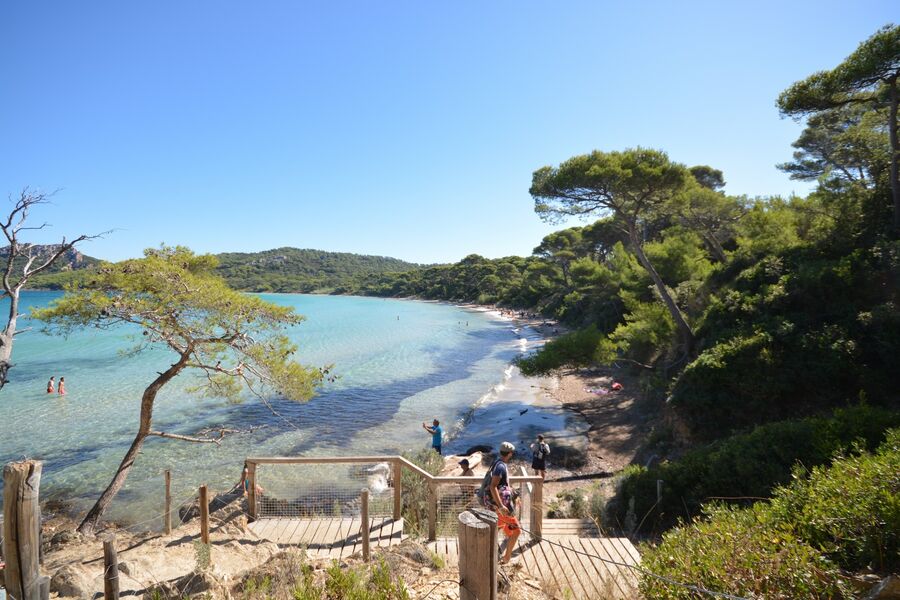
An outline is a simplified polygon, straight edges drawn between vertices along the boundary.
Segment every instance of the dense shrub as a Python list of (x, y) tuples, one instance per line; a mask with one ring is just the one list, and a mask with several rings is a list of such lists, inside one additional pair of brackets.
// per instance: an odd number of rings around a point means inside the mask
[(900, 243), (886, 243), (880, 246), (856, 250), (846, 255), (830, 255), (827, 248), (798, 248), (782, 255), (765, 257), (752, 264), (745, 264), (737, 273), (727, 270), (731, 280), (714, 282), (722, 287), (711, 297), (698, 334), (705, 347), (697, 359), (688, 364), (672, 386), (672, 404), (700, 439), (712, 440), (748, 427), (842, 405), (863, 391), (872, 404), (898, 407), (897, 384), (891, 376), (900, 348), (900, 313), (896, 305), (896, 277), (900, 270)]
[[(850, 597), (838, 569), (856, 570), (873, 568), (885, 573), (900, 567), (900, 428), (888, 432), (887, 439), (874, 454), (864, 452), (851, 456), (837, 458), (830, 467), (815, 467), (808, 480), (799, 469), (792, 484), (778, 489), (772, 502), (760, 502), (747, 509), (708, 504), (704, 509), (705, 517), (665, 533), (659, 546), (646, 547), (642, 560), (647, 571), (681, 582), (696, 584), (710, 590), (752, 597), (779, 598), (819, 598)], [(647, 598), (693, 598), (692, 592), (645, 574), (640, 585)]]
[[(775, 423), (759, 426), (750, 433), (739, 435), (691, 450), (679, 459), (649, 468), (633, 468), (623, 475), (616, 495), (607, 505), (603, 521), (606, 527), (624, 527), (625, 521), (635, 521), (643, 532), (658, 531), (674, 524), (678, 518), (689, 518), (699, 514), (701, 505), (713, 498), (740, 498), (769, 497), (776, 486), (787, 484), (791, 479), (792, 468), (798, 463), (808, 468), (828, 463), (837, 452), (860, 440), (864, 449), (875, 449), (884, 438), (885, 430), (900, 425), (900, 413), (861, 405), (856, 407), (836, 410), (831, 417), (817, 417)], [(662, 502), (657, 505), (657, 480), (663, 480)], [(633, 502), (630, 517), (628, 507)]]
[[(401, 476), (401, 483), (403, 491), (401, 513), (405, 523), (405, 527), (411, 534), (423, 534), (427, 531), (428, 487), (420, 475), (407, 468), (403, 468)], [(443, 467), (443, 460), (440, 455), (430, 449), (423, 449), (414, 453), (405, 453), (404, 457), (432, 475), (438, 475)]]
[[(642, 566), (649, 571), (683, 583), (698, 585), (709, 590), (741, 596), (772, 599), (817, 598), (836, 598), (845, 593), (845, 585), (837, 568), (812, 547), (796, 536), (790, 527), (773, 519), (765, 505), (760, 504), (746, 509), (718, 506), (707, 507), (706, 518), (666, 533), (660, 545), (642, 549)], [(699, 597), (696, 592), (644, 575), (641, 580), (641, 590), (645, 597), (657, 599), (691, 599)]]
[(797, 533), (814, 546), (821, 549), (835, 562), (846, 569), (872, 568), (883, 572), (896, 571), (900, 566), (900, 428), (890, 431), (886, 441), (874, 455), (865, 453), (836, 460), (830, 468), (815, 467), (806, 479), (801, 471), (792, 485), (778, 490), (772, 504), (772, 513), (782, 521), (792, 523)]
[(591, 363), (602, 335), (594, 325), (587, 328), (566, 334), (548, 342), (536, 353), (519, 359), (517, 363), (522, 372), (527, 375), (533, 375), (544, 374), (564, 366), (583, 366)]

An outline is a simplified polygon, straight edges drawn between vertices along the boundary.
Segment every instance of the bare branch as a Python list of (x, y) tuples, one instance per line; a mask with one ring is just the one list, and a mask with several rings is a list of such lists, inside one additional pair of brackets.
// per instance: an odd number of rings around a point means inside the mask
[(149, 436), (154, 436), (163, 438), (174, 439), (195, 443), (213, 443), (219, 446), (221, 438), (203, 438), (169, 433), (158, 431), (151, 431), (146, 434)]

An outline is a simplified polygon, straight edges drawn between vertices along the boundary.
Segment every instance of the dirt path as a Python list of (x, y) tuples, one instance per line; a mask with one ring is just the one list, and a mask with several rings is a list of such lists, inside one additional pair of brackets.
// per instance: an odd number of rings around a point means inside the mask
[[(561, 465), (552, 460), (553, 452), (551, 447), (551, 459), (547, 476), (545, 498), (554, 498), (558, 492), (591, 484), (596, 481), (607, 482), (626, 466), (642, 459), (641, 451), (659, 418), (649, 410), (639, 391), (637, 379), (616, 368), (584, 370), (568, 370), (561, 373), (557, 385), (546, 392), (563, 407), (580, 416), (589, 423), (587, 451), (584, 464), (576, 466)], [(610, 388), (614, 382), (621, 383), (622, 389), (617, 391)]]

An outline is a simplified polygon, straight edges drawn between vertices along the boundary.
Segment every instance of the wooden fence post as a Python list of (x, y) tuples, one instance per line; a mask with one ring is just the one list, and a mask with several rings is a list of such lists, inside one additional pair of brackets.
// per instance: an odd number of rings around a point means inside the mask
[(103, 540), (104, 568), (104, 600), (119, 600), (120, 587), (119, 585), (118, 564), (117, 553), (115, 543), (115, 534), (111, 534)]
[(4, 486), (3, 497), (3, 550), (6, 563), (5, 574), (5, 585), (11, 597), (17, 600), (40, 600), (43, 580), (39, 572), (40, 550), (40, 516), (39, 493), (43, 462), (31, 460), (6, 464), (3, 471)]
[(370, 533), (369, 510), (369, 489), (363, 489), (361, 493), (361, 522), (360, 533), (362, 540), (362, 548), (363, 560), (368, 562), (370, 557)]
[(164, 531), (166, 535), (170, 535), (172, 531), (171, 506), (171, 474), (170, 470), (166, 470), (164, 474), (165, 486), (165, 499), (164, 522)]
[(203, 544), (209, 544), (209, 508), (207, 486), (202, 484), (199, 489), (199, 494), (201, 526), (201, 540)]
[(436, 485), (433, 481), (429, 481), (428, 484), (427, 503), (428, 519), (428, 540), (432, 541), (436, 540), (437, 517), (437, 489)]
[(393, 460), (393, 484), (394, 488), (393, 507), (393, 519), (398, 521), (401, 517), (402, 481), (402, 463), (398, 460)]
[(257, 470), (257, 464), (254, 462), (248, 462), (248, 488), (247, 492), (249, 516), (251, 520), (256, 520), (258, 517), (257, 496), (256, 492), (257, 488), (256, 480)]
[(531, 530), (535, 536), (540, 537), (542, 534), (543, 510), (543, 481), (539, 481), (535, 483), (533, 490), (531, 513)]
[(460, 513), (458, 518), (459, 568), (460, 583), (459, 588), (459, 600), (497, 600), (498, 547), (497, 542), (498, 535), (497, 518), (493, 512), (476, 508)]

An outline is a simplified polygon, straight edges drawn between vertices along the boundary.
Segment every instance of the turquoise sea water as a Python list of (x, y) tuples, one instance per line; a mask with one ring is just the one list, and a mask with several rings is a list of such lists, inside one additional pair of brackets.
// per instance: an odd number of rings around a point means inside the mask
[[(422, 421), (440, 418), (451, 435), (444, 445), (450, 453), (484, 441), (492, 426), (483, 418), (478, 439), (467, 436), (462, 423), (477, 414), (472, 407), (497, 398), (511, 375), (510, 361), (538, 336), (514, 329), (510, 323), (480, 312), (443, 304), (370, 298), (296, 295), (262, 295), (266, 300), (292, 306), (308, 319), (289, 333), (300, 346), (299, 361), (309, 365), (333, 364), (339, 379), (326, 385), (314, 399), (303, 405), (274, 397), (272, 405), (284, 418), (278, 418), (255, 399), (236, 404), (189, 394), (185, 390), (196, 380), (187, 372), (168, 385), (157, 398), (153, 427), (170, 432), (191, 434), (208, 425), (242, 429), (265, 426), (252, 432), (227, 437), (219, 446), (150, 438), (110, 512), (110, 518), (134, 522), (144, 515), (160, 512), (162, 471), (172, 469), (175, 500), (192, 493), (200, 483), (208, 483), (214, 489), (226, 489), (238, 480), (243, 459), (248, 456), (386, 454), (430, 446), (430, 436), (422, 430)], [(77, 511), (87, 509), (108, 482), (136, 431), (140, 396), (146, 384), (172, 361), (172, 354), (161, 348), (131, 356), (124, 354), (133, 344), (133, 329), (112, 331), (86, 330), (64, 339), (33, 330), (16, 338), (10, 383), (0, 393), (0, 464), (26, 456), (45, 460), (42, 499), (66, 501)], [(47, 305), (58, 293), (30, 292), (23, 294), (24, 308)], [(66, 377), (67, 396), (44, 393), (49, 376)]]

